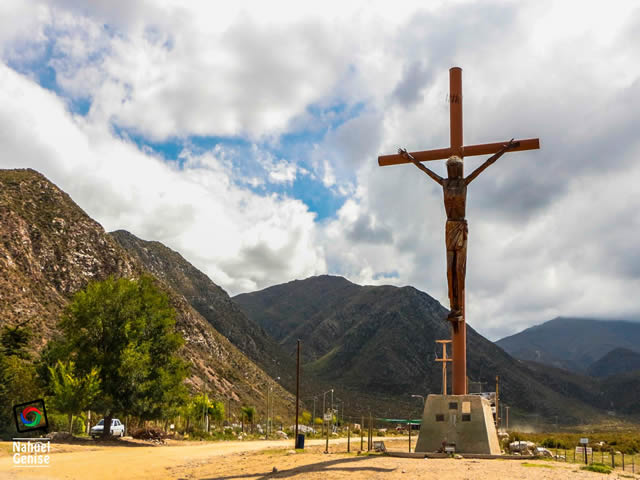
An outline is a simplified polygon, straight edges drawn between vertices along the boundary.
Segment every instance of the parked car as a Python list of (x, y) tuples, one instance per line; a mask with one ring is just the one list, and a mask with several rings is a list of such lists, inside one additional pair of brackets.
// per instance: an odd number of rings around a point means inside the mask
[[(114, 418), (111, 422), (110, 434), (114, 436), (124, 437), (125, 433), (125, 427), (123, 423), (121, 423), (119, 419)], [(93, 427), (92, 427), (90, 432), (92, 438), (102, 435), (104, 428), (104, 419), (102, 419)]]

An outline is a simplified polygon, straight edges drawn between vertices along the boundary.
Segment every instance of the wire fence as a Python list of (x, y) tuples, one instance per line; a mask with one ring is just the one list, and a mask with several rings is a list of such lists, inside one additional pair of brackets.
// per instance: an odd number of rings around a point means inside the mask
[(603, 450), (599, 451), (592, 449), (585, 457), (584, 450), (574, 449), (571, 450), (558, 448), (554, 449), (547, 449), (552, 452), (555, 460), (585, 465), (599, 464), (634, 474), (637, 472), (640, 473), (640, 454), (627, 454), (620, 452)]

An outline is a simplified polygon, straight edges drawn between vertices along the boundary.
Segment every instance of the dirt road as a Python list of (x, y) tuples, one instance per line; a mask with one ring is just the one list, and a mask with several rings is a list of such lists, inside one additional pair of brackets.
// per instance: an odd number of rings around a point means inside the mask
[[(428, 460), (347, 454), (344, 442), (333, 439), (329, 455), (323, 454), (324, 444), (321, 440), (307, 441), (308, 448), (302, 453), (289, 454), (292, 441), (258, 441), (199, 443), (180, 442), (165, 446), (100, 446), (52, 445), (51, 466), (43, 468), (14, 467), (9, 442), (0, 443), (0, 479), (96, 479), (148, 480), (165, 479), (212, 480), (235, 479), (347, 479), (351, 480), (431, 478), (441, 480), (462, 479), (590, 479), (595, 480), (603, 475), (578, 470), (576, 466), (562, 463), (537, 461), (531, 462), (520, 461), (449, 459)], [(407, 448), (407, 441), (386, 441), (388, 448), (403, 450)], [(640, 478), (626, 473), (624, 478)], [(611, 474), (609, 479), (619, 478), (619, 474)], [(353, 446), (359, 446), (359, 440)]]
[[(0, 442), (0, 479), (10, 478), (83, 479), (142, 479), (146, 480), (170, 478), (178, 478), (172, 472), (208, 464), (217, 464), (220, 458), (236, 454), (245, 454), (258, 451), (276, 451), (280, 455), (293, 447), (293, 441), (271, 440), (267, 441), (190, 442), (173, 442), (164, 446), (148, 446), (144, 444), (128, 444), (128, 446), (116, 446), (51, 444), (51, 467), (14, 467), (12, 455), (12, 444), (8, 442)], [(346, 451), (345, 439), (331, 439), (331, 449)], [(309, 446), (325, 446), (324, 440), (306, 440)]]

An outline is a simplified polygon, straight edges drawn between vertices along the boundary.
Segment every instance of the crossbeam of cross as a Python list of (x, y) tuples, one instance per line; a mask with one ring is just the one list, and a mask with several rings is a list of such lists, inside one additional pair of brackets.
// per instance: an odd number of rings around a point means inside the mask
[[(409, 152), (414, 159), (419, 162), (447, 159), (453, 155), (463, 158), (467, 156), (489, 155), (499, 152), (504, 146), (504, 142), (482, 144), (463, 146), (462, 94), (461, 68), (453, 67), (450, 71), (450, 147), (423, 151)], [(378, 160), (379, 166), (387, 166), (412, 163), (410, 159), (401, 154), (379, 155)], [(540, 148), (540, 143), (538, 138), (515, 140), (519, 145), (508, 150), (511, 152), (531, 150)]]

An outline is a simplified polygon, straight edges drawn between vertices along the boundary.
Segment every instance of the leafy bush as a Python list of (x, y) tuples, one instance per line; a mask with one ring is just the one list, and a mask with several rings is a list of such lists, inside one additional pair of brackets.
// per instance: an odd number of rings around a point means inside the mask
[(595, 472), (597, 473), (610, 474), (612, 471), (611, 467), (608, 466), (601, 463), (594, 463), (594, 464), (583, 466), (582, 465), (581, 470), (585, 470)]
[(194, 430), (190, 432), (189, 433), (189, 440), (212, 440), (213, 438), (211, 434), (205, 431), (201, 430)]
[(546, 438), (539, 444), (542, 446), (546, 448), (555, 448), (556, 446), (556, 440), (551, 438)]
[[(53, 413), (48, 413), (47, 417), (49, 421), (49, 430), (53, 432), (68, 432), (68, 419), (67, 415), (63, 414)], [(81, 434), (85, 432), (86, 424), (86, 418), (83, 416), (78, 416), (73, 419), (73, 425), (72, 430), (75, 435)]]
[(571, 444), (571, 442), (564, 438), (560, 437), (546, 437), (540, 444), (541, 446), (552, 449), (552, 448), (561, 449), (572, 449), (573, 447)]

